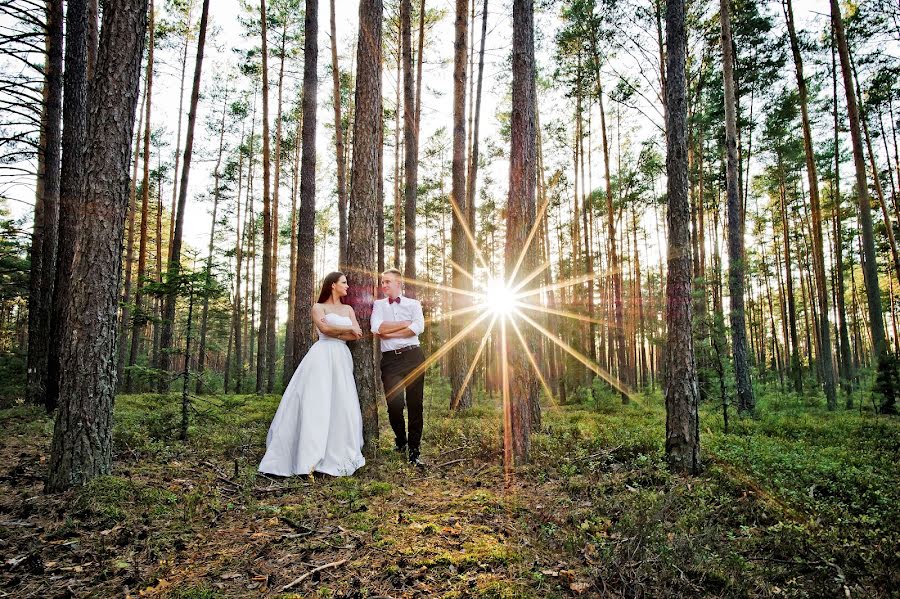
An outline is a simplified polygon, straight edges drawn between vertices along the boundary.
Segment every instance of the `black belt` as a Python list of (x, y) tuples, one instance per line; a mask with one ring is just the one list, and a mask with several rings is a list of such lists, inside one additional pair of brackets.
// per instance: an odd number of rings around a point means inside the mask
[(395, 350), (382, 351), (382, 355), (394, 354), (398, 355), (414, 349), (418, 349), (420, 345), (408, 345)]

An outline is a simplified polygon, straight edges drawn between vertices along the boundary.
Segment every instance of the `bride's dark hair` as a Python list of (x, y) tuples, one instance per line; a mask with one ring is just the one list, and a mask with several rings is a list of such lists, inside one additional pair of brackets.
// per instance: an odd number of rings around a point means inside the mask
[(321, 290), (318, 298), (317, 303), (324, 303), (331, 297), (333, 284), (338, 282), (341, 277), (346, 275), (339, 271), (335, 271), (328, 274), (323, 280)]

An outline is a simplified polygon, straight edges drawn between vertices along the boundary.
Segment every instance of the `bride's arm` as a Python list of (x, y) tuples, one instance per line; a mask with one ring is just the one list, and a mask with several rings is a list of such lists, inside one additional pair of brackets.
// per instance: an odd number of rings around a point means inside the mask
[(313, 321), (320, 332), (325, 335), (331, 337), (337, 337), (344, 333), (352, 332), (353, 327), (348, 325), (335, 325), (328, 323), (324, 309), (320, 304), (314, 304), (311, 310)]

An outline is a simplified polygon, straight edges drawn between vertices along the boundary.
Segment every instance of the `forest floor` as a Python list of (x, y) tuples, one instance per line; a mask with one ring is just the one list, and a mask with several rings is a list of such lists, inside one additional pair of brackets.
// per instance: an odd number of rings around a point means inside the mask
[(380, 450), (358, 474), (350, 478), (270, 479), (256, 474), (268, 425), (279, 400), (277, 396), (206, 396), (197, 399), (188, 443), (177, 442), (178, 398), (149, 395), (120, 396), (116, 403), (114, 472), (79, 489), (50, 496), (42, 492), (53, 422), (36, 408), (19, 405), (0, 410), (0, 597), (467, 597), (897, 597), (900, 587), (900, 421), (856, 412), (827, 413), (813, 397), (761, 392), (759, 418), (735, 421), (726, 435), (718, 412), (701, 414), (704, 473), (697, 477), (672, 476), (663, 461), (665, 415), (659, 391), (625, 406), (598, 387), (597, 399), (578, 406), (547, 407), (541, 430), (532, 437), (531, 462), (507, 486), (501, 465), (501, 422), (496, 399), (479, 397), (475, 408), (464, 414), (448, 414), (447, 384), (430, 380), (426, 390), (425, 469), (410, 468), (390, 448), (392, 440), (382, 406)]

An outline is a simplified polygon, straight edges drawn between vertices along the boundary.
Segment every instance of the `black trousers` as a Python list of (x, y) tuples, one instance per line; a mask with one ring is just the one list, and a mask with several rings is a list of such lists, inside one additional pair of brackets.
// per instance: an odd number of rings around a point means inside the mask
[[(417, 347), (398, 354), (391, 351), (383, 352), (381, 358), (381, 374), (387, 402), (389, 421), (394, 432), (397, 447), (408, 445), (410, 452), (418, 455), (423, 427), (423, 410), (424, 370), (414, 378), (401, 385), (406, 377), (425, 361), (421, 348)], [(408, 411), (408, 437), (404, 418), (404, 405)]]

